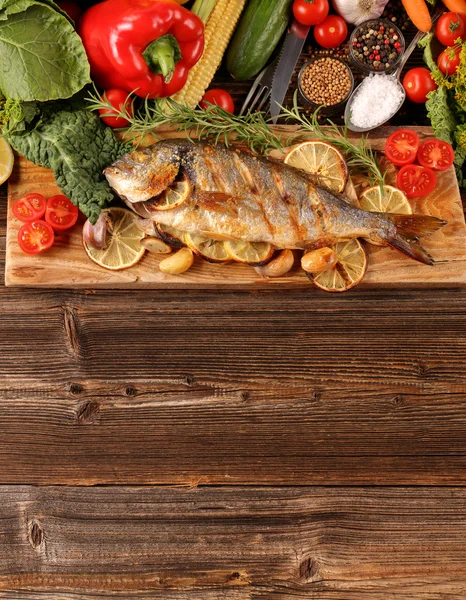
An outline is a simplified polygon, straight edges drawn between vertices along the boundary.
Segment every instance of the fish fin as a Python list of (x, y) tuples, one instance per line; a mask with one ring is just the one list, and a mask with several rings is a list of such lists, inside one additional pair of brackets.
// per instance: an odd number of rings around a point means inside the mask
[(388, 244), (410, 257), (420, 262), (428, 265), (432, 265), (434, 261), (430, 255), (418, 242), (418, 238), (423, 236), (430, 235), (446, 224), (446, 221), (431, 216), (423, 215), (405, 215), (389, 213), (384, 214), (380, 212), (380, 215), (391, 221), (396, 226), (396, 235), (391, 239), (387, 240)]
[(424, 236), (432, 234), (446, 224), (447, 222), (436, 217), (425, 215), (419, 215), (409, 214), (411, 215), (388, 213), (379, 213), (380, 216), (389, 220), (396, 225), (397, 233), (407, 239), (417, 239)]

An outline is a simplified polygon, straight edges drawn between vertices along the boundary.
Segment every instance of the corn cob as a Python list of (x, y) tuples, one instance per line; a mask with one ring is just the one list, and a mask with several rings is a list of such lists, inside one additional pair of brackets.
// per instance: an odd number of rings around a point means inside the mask
[(182, 90), (172, 97), (175, 101), (193, 108), (198, 104), (209, 86), (222, 60), (223, 56), (245, 4), (245, 0), (219, 0), (208, 19), (205, 30), (203, 55), (196, 65), (190, 70), (187, 81)]

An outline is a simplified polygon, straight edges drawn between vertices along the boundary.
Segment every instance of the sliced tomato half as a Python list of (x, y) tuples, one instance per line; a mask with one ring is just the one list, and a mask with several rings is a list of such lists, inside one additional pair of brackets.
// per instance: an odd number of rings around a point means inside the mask
[(447, 142), (435, 138), (431, 138), (423, 142), (419, 148), (417, 155), (418, 160), (421, 165), (427, 167), (440, 171), (446, 170), (453, 164), (454, 158), (454, 151), (451, 145)]
[(398, 173), (397, 178), (397, 187), (409, 198), (424, 197), (434, 190), (436, 183), (436, 176), (434, 171), (427, 167), (411, 164), (402, 167)]
[(24, 222), (29, 222), (43, 218), (46, 208), (46, 199), (41, 193), (30, 193), (23, 198), (15, 202), (12, 207), (12, 211), (15, 217)]
[(420, 143), (418, 135), (414, 131), (407, 129), (399, 129), (390, 135), (385, 144), (385, 153), (388, 159), (396, 166), (402, 166), (414, 162)]
[(45, 220), (52, 226), (55, 231), (63, 231), (73, 226), (77, 221), (79, 213), (78, 209), (66, 196), (59, 194), (48, 199), (45, 215)]
[(26, 254), (38, 254), (46, 250), (52, 246), (54, 242), (54, 233), (52, 228), (49, 224), (42, 220), (38, 220), (23, 224), (18, 233), (18, 241), (21, 248)]

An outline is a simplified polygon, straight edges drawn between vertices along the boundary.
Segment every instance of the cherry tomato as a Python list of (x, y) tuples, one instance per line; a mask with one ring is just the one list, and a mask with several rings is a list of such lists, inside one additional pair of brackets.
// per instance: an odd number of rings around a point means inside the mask
[(454, 158), (454, 152), (452, 146), (447, 142), (434, 138), (428, 139), (421, 144), (417, 153), (417, 157), (420, 165), (431, 168), (438, 171), (442, 171), (448, 169), (453, 164)]
[(42, 218), (46, 209), (46, 199), (41, 193), (32, 193), (27, 195), (13, 204), (12, 211), (15, 217), (24, 222), (30, 222)]
[(51, 247), (54, 242), (54, 233), (52, 228), (49, 224), (42, 220), (36, 220), (24, 224), (20, 229), (18, 233), (18, 241), (21, 248), (26, 254), (37, 254)]
[(59, 194), (48, 199), (45, 214), (45, 220), (52, 226), (55, 231), (63, 231), (73, 226), (77, 221), (79, 213), (78, 209), (66, 196)]
[(317, 43), (324, 48), (334, 48), (340, 46), (347, 37), (348, 31), (346, 23), (342, 17), (335, 15), (328, 15), (323, 21), (314, 28), (314, 36)]
[(233, 99), (231, 95), (226, 91), (222, 89), (217, 88), (213, 88), (206, 92), (201, 100), (200, 105), (202, 109), (206, 109), (208, 105), (214, 104), (218, 106), (228, 112), (234, 113), (235, 108)]
[(462, 16), (454, 12), (447, 12), (440, 17), (436, 26), (436, 35), (440, 43), (446, 46), (453, 46), (459, 37), (463, 42), (466, 38), (466, 21)]
[(112, 114), (113, 111), (116, 115), (119, 111), (123, 111), (125, 108), (131, 117), (133, 114), (132, 104), (128, 100), (128, 93), (122, 89), (114, 88), (105, 91), (103, 99), (106, 99), (114, 107), (114, 111), (103, 109), (99, 109), (99, 113), (103, 121), (109, 126), (113, 128), (122, 128), (126, 127), (130, 124), (128, 120), (124, 118), (115, 116), (102, 116)]
[(450, 47), (452, 48), (447, 48), (438, 56), (437, 64), (440, 70), (444, 76), (449, 76), (455, 74), (457, 70), (460, 63), (460, 59), (461, 47)]
[(439, 86), (434, 82), (428, 69), (421, 67), (417, 67), (409, 70), (405, 75), (402, 82), (407, 96), (412, 102), (419, 103), (425, 103), (427, 99), (427, 93), (434, 90)]
[(399, 129), (390, 135), (385, 144), (385, 153), (387, 157), (394, 165), (401, 166), (412, 163), (416, 158), (416, 154), (419, 147), (419, 137), (415, 132), (407, 129)]
[(327, 17), (329, 10), (329, 5), (328, 0), (294, 0), (293, 7), (292, 7), (294, 16), (299, 23), (308, 26), (316, 25), (322, 22)]
[(76, 26), (82, 14), (82, 10), (80, 6), (75, 2), (67, 0), (60, 0), (55, 3), (66, 13), (73, 21)]
[(397, 187), (409, 198), (424, 197), (434, 190), (436, 183), (436, 176), (434, 171), (430, 168), (413, 164), (402, 166), (397, 175)]

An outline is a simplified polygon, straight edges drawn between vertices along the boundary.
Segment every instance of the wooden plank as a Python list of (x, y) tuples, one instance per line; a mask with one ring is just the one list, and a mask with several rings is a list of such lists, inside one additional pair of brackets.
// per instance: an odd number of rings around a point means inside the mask
[(466, 484), (466, 340), (466, 314), (463, 293), (443, 291), (427, 294), (397, 292), (383, 299), (372, 292), (312, 298), (301, 292), (247, 294), (196, 292), (66, 292), (2, 289), (0, 412), (0, 483), (65, 484), (90, 485), (99, 483), (262, 484)]
[(38, 488), (22, 486), (4, 487), (0, 488), (1, 517), (0, 536), (0, 589), (2, 598), (112, 597), (250, 600), (254, 598), (315, 598), (333, 600), (365, 598), (369, 599), (409, 597), (415, 599), (463, 598), (466, 569), (464, 542), (466, 531), (466, 489), (392, 488), (377, 489), (365, 488), (201, 488), (197, 489), (132, 487), (92, 488)]
[[(17, 244), (17, 234), (21, 223), (12, 216), (11, 207), (16, 200), (33, 191), (41, 191), (46, 197), (58, 193), (51, 171), (39, 168), (19, 157), (12, 177), (9, 181), (9, 209), (6, 251), (6, 266), (5, 281), (7, 286), (31, 286), (77, 288), (167, 288), (186, 289), (203, 288), (218, 289), (303, 288), (313, 292), (317, 292), (301, 269), (297, 258), (295, 267), (288, 276), (272, 279), (263, 279), (250, 266), (238, 264), (215, 265), (198, 259), (190, 270), (182, 275), (170, 275), (160, 272), (157, 265), (161, 259), (147, 252), (139, 264), (127, 270), (114, 272), (103, 269), (89, 260), (82, 246), (80, 226), (57, 237), (57, 244), (47, 253), (32, 257), (23, 253)], [(436, 191), (428, 197), (413, 201), (413, 212), (421, 214), (430, 214), (447, 220), (449, 224), (423, 241), (424, 246), (434, 256), (436, 263), (434, 268), (418, 263), (391, 249), (369, 246), (369, 269), (362, 285), (368, 287), (452, 287), (457, 287), (466, 283), (466, 229), (460, 195), (453, 167), (447, 171), (439, 174)], [(382, 148), (390, 128), (382, 128), (372, 135), (371, 142), (374, 148)], [(432, 131), (427, 128), (419, 128), (421, 137), (427, 137)], [(286, 127), (279, 127), (278, 132), (290, 132)]]

